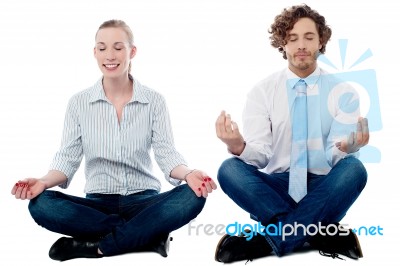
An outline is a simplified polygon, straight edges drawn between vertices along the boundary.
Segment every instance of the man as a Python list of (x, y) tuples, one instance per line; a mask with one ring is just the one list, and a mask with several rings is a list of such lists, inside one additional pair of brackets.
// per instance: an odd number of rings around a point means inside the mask
[[(362, 256), (362, 251), (355, 234), (338, 223), (360, 194), (367, 182), (367, 173), (363, 165), (357, 158), (359, 149), (368, 143), (369, 135), (367, 120), (359, 116), (359, 98), (353, 88), (318, 67), (317, 62), (318, 55), (325, 52), (326, 45), (331, 36), (331, 29), (326, 25), (325, 18), (305, 4), (284, 9), (276, 18), (269, 31), (272, 46), (278, 49), (288, 61), (288, 68), (275, 73), (258, 83), (248, 95), (243, 114), (243, 136), (239, 131), (238, 126), (223, 110), (216, 122), (217, 136), (227, 145), (228, 151), (234, 156), (225, 161), (221, 166), (218, 173), (218, 180), (223, 191), (237, 204), (265, 227), (261, 232), (245, 232), (238, 236), (225, 235), (218, 244), (215, 255), (216, 261), (229, 262), (266, 256), (274, 252), (278, 257), (297, 250), (307, 242), (324, 254), (328, 253), (336, 258), (340, 254), (356, 259)], [(251, 234), (252, 238), (244, 237)]]

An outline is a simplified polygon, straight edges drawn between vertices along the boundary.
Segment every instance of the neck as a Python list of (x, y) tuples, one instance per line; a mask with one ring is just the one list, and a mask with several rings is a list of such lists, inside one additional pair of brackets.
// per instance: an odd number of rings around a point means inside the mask
[(107, 98), (112, 99), (116, 99), (126, 97), (131, 97), (132, 95), (133, 88), (133, 84), (132, 80), (129, 79), (127, 75), (123, 77), (113, 78), (108, 78), (104, 77), (103, 80), (103, 87)]

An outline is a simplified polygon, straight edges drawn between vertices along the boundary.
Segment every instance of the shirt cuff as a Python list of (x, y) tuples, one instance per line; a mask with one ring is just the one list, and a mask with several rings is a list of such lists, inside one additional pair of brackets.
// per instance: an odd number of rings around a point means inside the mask
[(349, 157), (356, 157), (356, 159), (359, 155), (359, 153), (358, 151), (354, 153), (347, 153), (342, 151), (335, 146), (333, 147), (332, 162), (332, 167), (336, 165), (340, 160)]
[(64, 189), (68, 188), (72, 180), (73, 176), (75, 172), (74, 170), (68, 169), (68, 167), (63, 167), (63, 166), (56, 163), (52, 163), (49, 168), (49, 170), (56, 170), (62, 172), (67, 178), (67, 180), (63, 183), (59, 185), (58, 186), (63, 189)]

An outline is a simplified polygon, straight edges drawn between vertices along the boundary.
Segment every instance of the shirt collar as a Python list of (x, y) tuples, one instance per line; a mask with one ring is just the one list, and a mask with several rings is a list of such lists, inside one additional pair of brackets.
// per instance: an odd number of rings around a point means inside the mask
[[(129, 78), (133, 81), (134, 87), (133, 97), (132, 98), (128, 103), (136, 102), (143, 103), (149, 103), (149, 99), (146, 95), (145, 92), (145, 88), (135, 79), (129, 74)], [(104, 101), (109, 102), (105, 94), (102, 81), (104, 77), (102, 77), (94, 84), (92, 92), (90, 97), (90, 101), (91, 103), (99, 101)]]
[(294, 88), (295, 84), (301, 79), (303, 79), (307, 84), (309, 88), (310, 88), (314, 87), (312, 85), (316, 84), (321, 74), (321, 69), (317, 66), (313, 73), (312, 73), (308, 76), (305, 78), (301, 78), (299, 77), (288, 68), (287, 69), (287, 87), (290, 88)]

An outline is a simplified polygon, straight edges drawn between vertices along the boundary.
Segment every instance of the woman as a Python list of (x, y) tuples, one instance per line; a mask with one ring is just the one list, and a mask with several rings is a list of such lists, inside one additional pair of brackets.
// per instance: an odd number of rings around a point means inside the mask
[[(136, 53), (131, 30), (122, 20), (111, 20), (103, 23), (96, 32), (94, 54), (103, 77), (91, 87), (75, 95), (70, 99), (66, 114), (61, 147), (55, 156), (48, 173), (41, 178), (29, 178), (17, 182), (12, 189), (12, 194), (19, 199), (30, 199), (29, 211), (36, 222), (48, 230), (69, 236), (58, 239), (50, 249), (49, 256), (53, 259), (62, 261), (82, 257), (92, 258), (116, 255), (136, 251), (156, 251), (166, 258), (169, 244), (169, 233), (185, 225), (200, 213), (205, 203), (205, 199), (216, 187), (215, 182), (202, 171), (188, 168), (184, 159), (174, 148), (173, 137), (168, 112), (164, 98), (158, 93), (142, 85), (130, 75), (131, 61)], [(86, 198), (78, 197), (47, 189), (57, 186), (67, 188), (79, 166), (84, 155), (86, 164), (85, 169), (86, 181), (85, 188)], [(153, 148), (155, 159), (169, 182), (177, 187), (169, 191), (159, 194), (161, 183), (151, 172), (152, 165), (150, 153)], [(185, 185), (178, 186), (182, 181), (187, 181)]]

